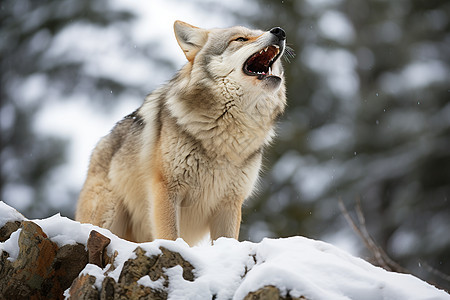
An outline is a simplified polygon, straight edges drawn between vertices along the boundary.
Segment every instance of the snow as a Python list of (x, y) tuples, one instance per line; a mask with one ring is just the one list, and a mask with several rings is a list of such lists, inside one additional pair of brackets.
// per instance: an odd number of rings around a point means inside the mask
[[(86, 244), (90, 231), (95, 230), (110, 238), (111, 242), (107, 249), (109, 256), (115, 251), (119, 253), (115, 260), (115, 270), (108, 273), (109, 265), (102, 269), (89, 263), (80, 273), (94, 275), (96, 279), (95, 286), (99, 289), (105, 276), (110, 276), (117, 281), (125, 260), (135, 257), (134, 250), (139, 245), (148, 256), (161, 254), (160, 246), (179, 253), (194, 266), (195, 281), (191, 282), (183, 279), (181, 266), (176, 266), (165, 270), (169, 280), (168, 294), (170, 299), (210, 299), (215, 295), (217, 299), (243, 299), (248, 293), (268, 285), (274, 285), (283, 293), (295, 297), (304, 296), (308, 299), (332, 299), (337, 300), (352, 299), (439, 300), (450, 299), (450, 295), (430, 285), (411, 275), (391, 272), (381, 269), (330, 244), (301, 237), (295, 237), (280, 239), (263, 239), (260, 243), (240, 242), (233, 239), (221, 238), (212, 245), (203, 245), (190, 248), (181, 238), (175, 241), (159, 240), (149, 243), (136, 244), (121, 239), (107, 230), (88, 224), (80, 224), (58, 214), (46, 219), (32, 221), (38, 224), (49, 237), (60, 245), (78, 243)], [(9, 221), (26, 219), (14, 209), (0, 201), (0, 226)], [(0, 251), (9, 252), (11, 261), (18, 257), (17, 241), (20, 233), (20, 228), (6, 241), (0, 244)], [(157, 289), (164, 289), (162, 278), (154, 282), (146, 275), (138, 280), (139, 284)]]
[(25, 217), (16, 210), (12, 208), (2, 201), (0, 201), (0, 228), (4, 226), (7, 222), (21, 221), (26, 219)]
[[(88, 274), (96, 277), (96, 281), (94, 284), (95, 287), (99, 290), (101, 290), (102, 283), (105, 277), (105, 276), (102, 269), (96, 265), (92, 264), (87, 264), (85, 268), (79, 273), (82, 275), (86, 275)], [(110, 265), (106, 266), (109, 267), (109, 266)]]
[[(332, 184), (341, 171), (338, 165), (340, 163), (333, 160), (319, 164), (316, 158), (312, 156), (299, 156), (295, 151), (291, 151), (284, 154), (273, 167), (273, 180), (279, 183), (286, 179), (290, 178), (302, 200), (303, 201), (313, 201), (321, 197)], [(276, 205), (288, 205), (290, 200), (288, 199), (285, 201), (281, 201)], [(338, 135), (336, 138), (340, 138)]]
[(8, 240), (3, 243), (0, 243), (0, 250), (3, 251), (7, 252), (9, 255), (8, 260), (12, 262), (16, 260), (19, 254), (18, 240), (20, 235), (21, 229), (16, 230), (18, 231), (13, 232)]
[(353, 41), (355, 36), (355, 32), (353, 27), (351, 23), (345, 15), (339, 11), (329, 10), (324, 13), (318, 20), (318, 25), (319, 29), (323, 36), (330, 39), (335, 40), (339, 42), (347, 44)]
[(328, 85), (332, 92), (343, 99), (347, 99), (357, 94), (359, 87), (359, 80), (356, 72), (357, 60), (354, 54), (342, 48), (331, 50), (312, 45), (313, 46), (306, 46), (301, 53), (302, 62), (312, 70), (319, 73), (325, 77)]
[(151, 280), (149, 275), (145, 275), (137, 281), (137, 283), (143, 286), (151, 288), (157, 290), (162, 290), (164, 287), (164, 280), (163, 278), (159, 278), (159, 279), (155, 281)]
[(436, 83), (445, 82), (449, 76), (449, 72), (441, 61), (435, 60), (422, 61), (414, 62), (406, 66), (398, 73), (387, 73), (381, 77), (380, 82), (382, 90), (387, 93), (397, 95), (409, 90), (416, 90)]
[[(84, 96), (78, 95), (76, 96), (66, 97), (65, 101), (52, 100), (52, 105), (47, 106), (39, 112), (39, 116), (35, 122), (34, 127), (37, 131), (44, 132), (48, 132), (61, 137), (70, 137), (72, 141), (68, 150), (68, 156), (71, 162), (55, 169), (54, 173), (49, 180), (51, 191), (46, 199), (56, 207), (63, 205), (60, 195), (64, 192), (56, 192), (55, 189), (61, 189), (68, 188), (75, 191), (79, 191), (86, 176), (87, 168), (91, 153), (98, 141), (111, 130), (116, 122), (120, 120), (127, 114), (133, 111), (140, 105), (140, 101), (120, 101), (117, 105), (110, 109), (108, 114), (99, 114), (91, 109), (86, 109), (91, 100)], [(74, 199), (70, 198), (63, 204), (71, 207)]]
[(332, 123), (330, 124), (324, 125), (316, 129), (310, 131), (309, 134), (308, 144), (312, 150), (319, 151), (327, 149), (336, 149), (339, 147), (343, 147), (343, 145), (347, 145), (352, 144), (352, 131), (343, 124)]

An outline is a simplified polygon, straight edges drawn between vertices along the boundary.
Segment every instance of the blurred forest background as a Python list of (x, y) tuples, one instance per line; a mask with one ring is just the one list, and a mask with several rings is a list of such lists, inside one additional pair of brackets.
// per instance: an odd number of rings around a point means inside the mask
[[(53, 0), (49, 1), (5, 0), (0, 4), (1, 162), (0, 189), (1, 200), (13, 206), (30, 218), (43, 218), (59, 212), (73, 218), (76, 200), (86, 172), (89, 153), (99, 138), (107, 133), (114, 123), (140, 105), (145, 95), (171, 77), (183, 63), (182, 53), (176, 46), (171, 24), (177, 18), (205, 28), (241, 25), (264, 29), (280, 26), (287, 32), (288, 44), (297, 54), (285, 64), (289, 106), (278, 128), (279, 137), (266, 154), (265, 167), (258, 194), (248, 201), (244, 210), (241, 239), (259, 241), (264, 237), (283, 237), (298, 235), (329, 241), (369, 260), (372, 254), (348, 224), (339, 205), (340, 199), (356, 221), (357, 199), (366, 221), (358, 226), (367, 230), (379, 246), (395, 261), (416, 275), (450, 290), (450, 36), (450, 2), (446, 0), (410, 1), (366, 0), (235, 1), (188, 1), (184, 2), (166, 1), (173, 10), (165, 18), (169, 21), (161, 23), (160, 1), (148, 1), (150, 16), (141, 9), (127, 6), (126, 1)], [(87, 140), (89, 151), (81, 153), (75, 145)], [(156, 26), (144, 28), (145, 19), (154, 21)], [(83, 131), (82, 135), (70, 136), (78, 130)], [(73, 176), (74, 165), (79, 171)]]

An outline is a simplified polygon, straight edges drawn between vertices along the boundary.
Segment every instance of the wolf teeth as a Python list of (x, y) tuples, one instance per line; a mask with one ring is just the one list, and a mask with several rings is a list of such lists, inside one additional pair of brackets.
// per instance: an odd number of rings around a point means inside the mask
[(263, 52), (267, 52), (269, 47), (269, 46), (259, 51), (259, 54), (262, 54)]
[[(269, 46), (265, 48), (260, 50), (259, 53), (260, 54), (264, 53), (262, 52), (267, 52), (269, 47)], [(274, 46), (276, 48), (276, 52), (275, 55), (278, 55), (279, 51), (280, 53), (279, 46), (277, 45), (271, 45)]]

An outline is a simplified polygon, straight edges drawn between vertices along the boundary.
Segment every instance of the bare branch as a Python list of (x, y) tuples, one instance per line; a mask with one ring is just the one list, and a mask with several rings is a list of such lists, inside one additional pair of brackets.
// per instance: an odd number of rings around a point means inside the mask
[(366, 247), (372, 254), (375, 260), (377, 265), (389, 271), (392, 271), (406, 273), (410, 273), (410, 272), (391, 259), (387, 254), (382, 248), (378, 246), (369, 233), (367, 229), (364, 214), (362, 208), (360, 199), (358, 198), (355, 206), (357, 218), (358, 223), (356, 223), (350, 215), (348, 211), (343, 203), (342, 199), (339, 199), (339, 206), (343, 214), (347, 221), (353, 229), (360, 237), (363, 241)]
[(358, 226), (350, 215), (343, 202), (341, 198), (338, 199), (339, 202), (338, 203), (341, 211), (345, 218), (348, 223), (352, 228), (359, 236), (364, 243), (366, 247), (366, 248), (370, 250), (371, 247), (364, 235)]
[(428, 272), (445, 281), (450, 282), (450, 275), (444, 273), (429, 265), (428, 263), (424, 262), (420, 262), (421, 264)]
[[(379, 246), (376, 243), (367, 230), (366, 223), (360, 199), (358, 198), (356, 199), (355, 208), (357, 219), (357, 221), (354, 220), (345, 206), (341, 198), (339, 198), (338, 201), (339, 207), (343, 215), (348, 223), (365, 244), (365, 246), (370, 252), (373, 256), (377, 265), (389, 271), (413, 274), (406, 269), (390, 258), (384, 250)], [(445, 281), (450, 282), (450, 276), (444, 273), (443, 273), (427, 264), (428, 263), (420, 262), (428, 272), (444, 280)]]

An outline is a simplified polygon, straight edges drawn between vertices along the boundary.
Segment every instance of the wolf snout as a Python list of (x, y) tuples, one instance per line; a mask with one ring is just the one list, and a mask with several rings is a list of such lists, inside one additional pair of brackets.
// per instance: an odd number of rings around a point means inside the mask
[(282, 28), (278, 27), (275, 27), (271, 29), (270, 32), (271, 33), (274, 35), (281, 41), (286, 39), (286, 34), (284, 30)]

